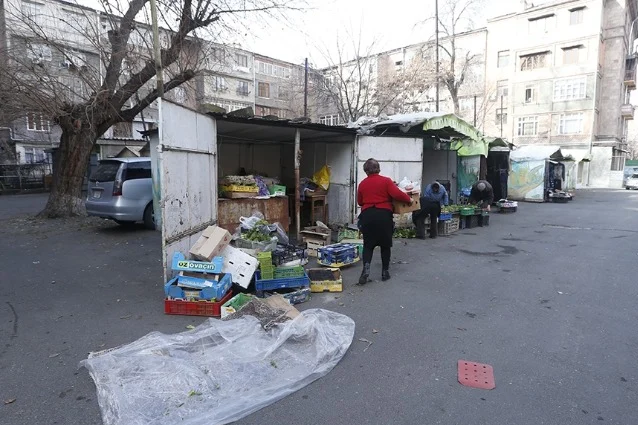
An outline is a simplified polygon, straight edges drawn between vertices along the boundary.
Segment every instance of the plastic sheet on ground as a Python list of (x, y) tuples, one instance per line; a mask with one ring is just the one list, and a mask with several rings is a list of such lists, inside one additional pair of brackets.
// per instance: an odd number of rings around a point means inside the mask
[(103, 420), (106, 425), (213, 425), (233, 422), (274, 402), (300, 389), (329, 372), (342, 358), (353, 340), (355, 325), (351, 318), (341, 314), (321, 309), (312, 309), (303, 312), (293, 320), (264, 331), (257, 318), (248, 316), (228, 321), (210, 319), (191, 331), (170, 335), (153, 332), (130, 344), (91, 355), (79, 364), (88, 369), (96, 385)]

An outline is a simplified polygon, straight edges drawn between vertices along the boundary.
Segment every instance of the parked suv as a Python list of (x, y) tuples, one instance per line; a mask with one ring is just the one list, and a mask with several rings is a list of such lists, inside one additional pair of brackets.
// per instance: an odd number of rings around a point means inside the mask
[(86, 204), (87, 215), (111, 219), (122, 225), (130, 225), (136, 222), (142, 221), (146, 228), (154, 229), (152, 193), (151, 162), (149, 158), (132, 158), (110, 159), (100, 161), (96, 170), (89, 178), (88, 193)]
[(627, 178), (625, 185), (626, 190), (633, 189), (638, 189), (638, 174), (633, 174)]

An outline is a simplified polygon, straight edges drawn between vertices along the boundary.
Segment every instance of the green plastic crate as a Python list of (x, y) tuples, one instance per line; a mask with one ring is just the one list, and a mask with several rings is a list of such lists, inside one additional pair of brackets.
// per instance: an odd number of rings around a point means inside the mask
[[(291, 278), (304, 277), (305, 273), (303, 266), (292, 266), (290, 267), (279, 267), (275, 268), (274, 273), (274, 279), (287, 278)], [(262, 271), (262, 279), (264, 275)]]

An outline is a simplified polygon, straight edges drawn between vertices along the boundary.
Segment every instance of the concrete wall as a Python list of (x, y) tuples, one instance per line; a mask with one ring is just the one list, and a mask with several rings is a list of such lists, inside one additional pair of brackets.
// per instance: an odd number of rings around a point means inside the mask
[(589, 165), (589, 186), (593, 188), (604, 188), (609, 187), (612, 173), (611, 171), (612, 153), (612, 147), (592, 147), (592, 159)]

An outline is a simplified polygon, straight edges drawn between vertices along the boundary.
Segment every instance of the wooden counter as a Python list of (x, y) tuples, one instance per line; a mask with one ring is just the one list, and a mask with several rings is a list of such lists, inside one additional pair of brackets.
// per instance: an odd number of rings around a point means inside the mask
[(253, 198), (241, 199), (228, 199), (220, 198), (218, 201), (218, 225), (232, 233), (240, 226), (239, 217), (250, 217), (254, 211), (259, 211), (265, 216), (265, 220), (271, 223), (279, 222), (285, 231), (288, 232), (290, 223), (288, 201), (288, 197), (275, 197), (268, 199), (257, 199)]

